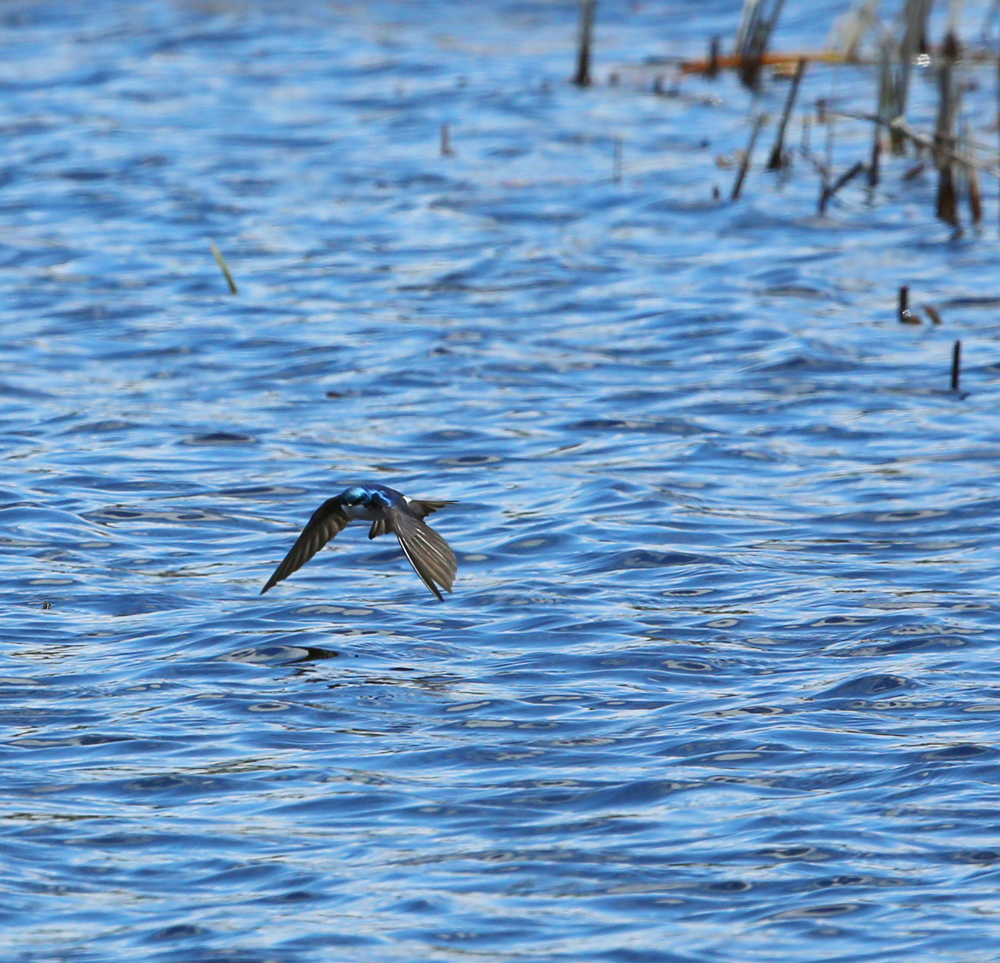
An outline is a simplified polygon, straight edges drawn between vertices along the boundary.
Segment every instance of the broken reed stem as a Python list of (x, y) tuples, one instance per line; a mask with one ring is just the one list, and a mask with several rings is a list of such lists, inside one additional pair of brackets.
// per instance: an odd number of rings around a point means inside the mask
[(955, 227), (959, 226), (959, 222), (955, 192), (954, 173), (951, 165), (947, 165), (939, 170), (938, 192), (936, 202), (936, 217)]
[(721, 43), (719, 36), (713, 36), (710, 43), (708, 65), (705, 72), (706, 76), (713, 79), (717, 77), (719, 72), (719, 67)]
[[(880, 52), (879, 75), (876, 109), (876, 116), (884, 122), (891, 121), (895, 104), (895, 87), (892, 69), (890, 44), (882, 43)], [(875, 124), (873, 131), (872, 158), (869, 170), (869, 186), (873, 188), (879, 183), (879, 167), (882, 148), (882, 124)]]
[(615, 136), (613, 150), (613, 179), (616, 184), (621, 182), (622, 176), (622, 139)]
[[(824, 123), (826, 130), (824, 152), (824, 165), (827, 171), (832, 170), (833, 164), (833, 156), (836, 128), (834, 120), (834, 116), (832, 112), (827, 117), (828, 109), (824, 98), (822, 106), (822, 115), (823, 119), (819, 122)], [(819, 101), (817, 105), (819, 111)]]
[(596, 0), (581, 0), (581, 16), (576, 74), (573, 81), (578, 87), (588, 87), (591, 83), (590, 69), (592, 30), (596, 4)]
[(741, 162), (737, 177), (735, 181), (731, 195), (731, 200), (735, 201), (739, 198), (745, 178), (749, 168), (752, 154), (757, 138), (766, 120), (766, 114), (760, 114), (756, 119), (751, 133), (748, 145)]
[(882, 147), (881, 142), (881, 133), (877, 124), (874, 129), (874, 134), (871, 159), (868, 170), (868, 182), (870, 188), (875, 188), (879, 181), (879, 172), (881, 152)]
[(967, 181), (970, 216), (973, 224), (977, 225), (981, 224), (983, 215), (982, 196), (978, 173), (975, 168), (969, 165), (965, 165), (966, 181)]
[(955, 68), (959, 53), (958, 43), (954, 33), (948, 32), (942, 45), (942, 55), (938, 74), (939, 84), (939, 103), (934, 141), (934, 159), (939, 172), (939, 180), (935, 214), (943, 221), (957, 227), (959, 223), (955, 185), (956, 128), (958, 92), (954, 79)]
[(951, 372), (951, 391), (959, 391), (961, 358), (961, 340), (956, 340), (953, 346)]
[(777, 23), (784, 0), (771, 0), (771, 10), (767, 11), (768, 0), (744, 0), (743, 12), (734, 47), (735, 54), (738, 59), (738, 68), (741, 81), (746, 88), (755, 90), (758, 86), (760, 73), (769, 41)]
[(819, 207), (819, 214), (825, 213), (826, 206), (829, 200), (843, 187), (859, 174), (865, 170), (865, 164), (861, 161), (857, 161), (849, 170), (844, 173), (831, 185), (823, 189), (820, 200)]
[[(903, 23), (903, 35), (898, 46), (898, 69), (892, 79), (892, 114), (896, 117), (904, 117), (907, 107), (909, 86), (914, 58), (917, 53), (925, 53), (927, 49), (926, 34), (927, 22), (933, 0), (904, 0), (902, 15)], [(898, 154), (903, 153), (904, 139), (890, 126), (892, 152)]]
[(221, 252), (214, 242), (210, 242), (210, 249), (228, 284), (231, 295), (238, 295), (238, 289), (225, 260)]
[(780, 170), (785, 164), (783, 144), (787, 125), (794, 105), (807, 61), (803, 58), (799, 58), (780, 122), (776, 138), (767, 166), (767, 170)]
[(899, 323), (908, 324), (920, 324), (919, 318), (908, 309), (908, 301), (909, 289), (907, 285), (902, 285), (899, 289), (897, 314)]

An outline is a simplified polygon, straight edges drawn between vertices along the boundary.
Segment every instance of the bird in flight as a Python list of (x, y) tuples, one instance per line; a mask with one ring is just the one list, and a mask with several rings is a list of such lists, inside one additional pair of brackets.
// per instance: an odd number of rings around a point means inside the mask
[(351, 487), (324, 502), (315, 512), (289, 552), (262, 589), (261, 595), (306, 564), (324, 545), (338, 534), (353, 520), (372, 521), (369, 540), (387, 533), (395, 534), (406, 557), (423, 582), (439, 600), (443, 599), (438, 585), (450, 593), (457, 570), (455, 554), (444, 538), (423, 521), (426, 516), (454, 502), (412, 499), (393, 489), (377, 484)]

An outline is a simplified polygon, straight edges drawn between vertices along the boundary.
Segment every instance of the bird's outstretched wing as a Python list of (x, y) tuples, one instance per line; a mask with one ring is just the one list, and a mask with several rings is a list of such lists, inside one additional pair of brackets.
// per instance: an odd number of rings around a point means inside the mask
[[(443, 537), (422, 521), (422, 517), (416, 517), (403, 510), (391, 508), (388, 513), (391, 529), (387, 524), (386, 529), (395, 533), (408, 560), (423, 582), (440, 601), (442, 597), (438, 585), (450, 593), (457, 570), (457, 561), (453, 551)], [(419, 504), (435, 506), (428, 511), (433, 511), (447, 503), (424, 503)], [(411, 501), (408, 507), (412, 510), (416, 502)]]
[(350, 520), (343, 512), (339, 498), (333, 498), (324, 503), (313, 515), (289, 552), (268, 580), (261, 592), (263, 594), (280, 581), (286, 578), (304, 565), (329, 541), (345, 528)]

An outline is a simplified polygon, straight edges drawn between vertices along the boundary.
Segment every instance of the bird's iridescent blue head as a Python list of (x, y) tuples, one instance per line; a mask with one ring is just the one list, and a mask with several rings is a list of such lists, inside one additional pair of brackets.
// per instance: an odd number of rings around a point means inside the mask
[(344, 491), (340, 497), (342, 502), (346, 506), (357, 506), (365, 504), (370, 497), (371, 493), (365, 488), (358, 486), (354, 486)]

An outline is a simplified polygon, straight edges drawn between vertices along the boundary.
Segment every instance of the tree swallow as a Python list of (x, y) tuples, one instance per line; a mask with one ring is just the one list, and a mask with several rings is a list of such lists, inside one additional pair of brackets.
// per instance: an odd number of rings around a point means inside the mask
[(438, 584), (450, 594), (457, 569), (456, 557), (444, 538), (423, 521), (424, 517), (454, 502), (418, 500), (410, 498), (393, 489), (376, 484), (351, 487), (323, 503), (315, 512), (289, 552), (262, 589), (261, 594), (302, 567), (317, 551), (338, 534), (353, 520), (372, 521), (369, 540), (387, 533), (394, 533), (408, 560), (423, 582), (439, 600), (443, 599)]

